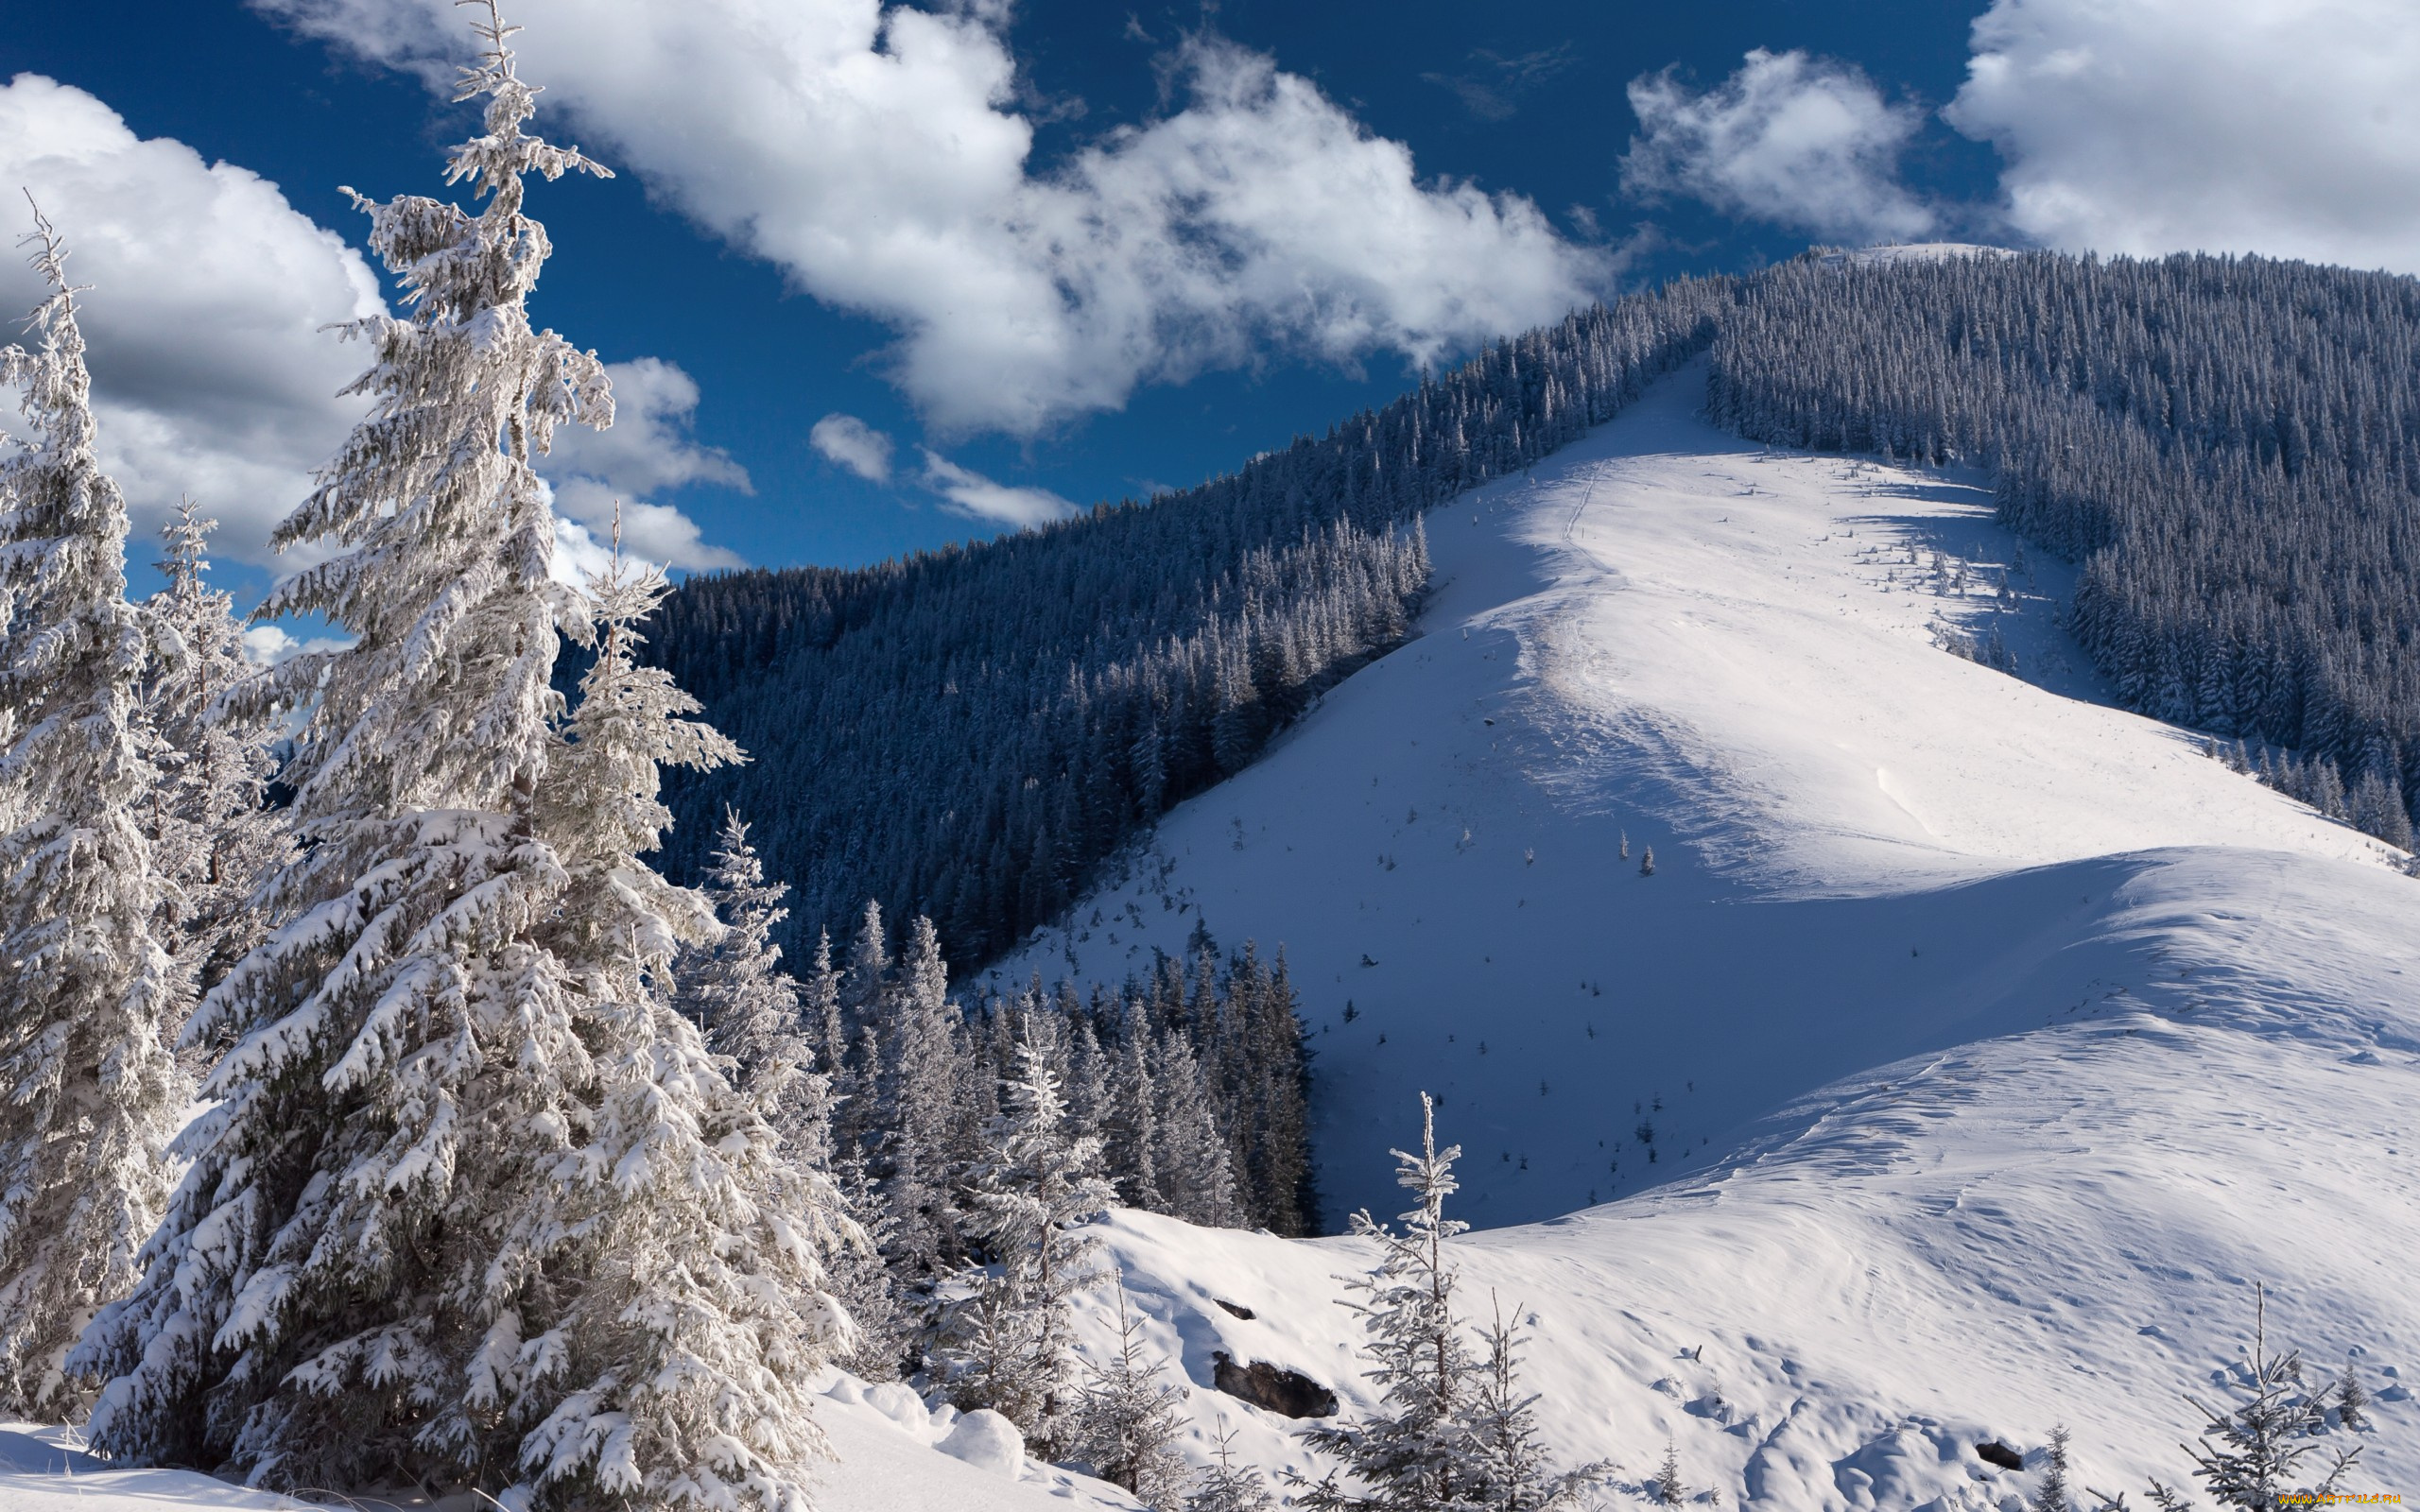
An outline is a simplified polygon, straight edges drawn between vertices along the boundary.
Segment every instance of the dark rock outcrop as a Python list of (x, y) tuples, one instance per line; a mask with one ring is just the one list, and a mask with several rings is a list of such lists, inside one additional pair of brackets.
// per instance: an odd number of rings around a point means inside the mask
[(1333, 1417), (1340, 1409), (1336, 1394), (1297, 1371), (1257, 1360), (1240, 1367), (1229, 1354), (1219, 1350), (1214, 1354), (1213, 1382), (1218, 1390), (1277, 1414), (1296, 1418)]

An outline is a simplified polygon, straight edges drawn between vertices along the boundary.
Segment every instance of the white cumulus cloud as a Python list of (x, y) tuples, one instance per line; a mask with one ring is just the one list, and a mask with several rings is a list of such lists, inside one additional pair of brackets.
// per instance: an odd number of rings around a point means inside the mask
[(893, 443), (890, 438), (856, 417), (834, 412), (823, 417), (812, 428), (808, 437), (814, 448), (830, 461), (869, 481), (885, 484), (890, 479)]
[(2420, 272), (2420, 6), (2398, 0), (1998, 0), (1975, 23), (1968, 79), (1945, 114), (1963, 133), (1992, 142), (2004, 159), (2005, 213), (2016, 230), (2048, 246), (2140, 254), (2185, 250), (2237, 250)]
[[(367, 365), (368, 352), (321, 328), (385, 309), (378, 282), (358, 252), (291, 207), (274, 183), (233, 163), (210, 163), (174, 139), (139, 139), (112, 109), (90, 94), (31, 74), (0, 88), (0, 184), (27, 187), (71, 249), (70, 278), (94, 287), (81, 297), (79, 318), (88, 343), (101, 459), (125, 489), (139, 534), (148, 537), (187, 493), (221, 523), (213, 554), (265, 566), (298, 565), (268, 551), (269, 529), (310, 492), (312, 471), (329, 459), (366, 405), (337, 395)], [(736, 565), (739, 558), (701, 542), (698, 527), (676, 508), (640, 496), (702, 481), (747, 489), (747, 473), (728, 455), (689, 439), (698, 387), (677, 366), (645, 357), (611, 366), (620, 418), (606, 434), (567, 427), (542, 466), (574, 522), (600, 523), (622, 495), (632, 549), (676, 566)], [(39, 282), (19, 257), (0, 256), (0, 320), (41, 298)], [(31, 210), (0, 204), (0, 227), (30, 222)], [(148, 540), (137, 539), (129, 555), (144, 560)]]
[(969, 518), (1027, 528), (1075, 515), (1080, 507), (1058, 494), (1043, 489), (1005, 485), (962, 467), (925, 449), (922, 483), (944, 500), (944, 508)]
[[(1530, 200), (1418, 177), (1408, 147), (1372, 134), (1315, 85), (1260, 55), (1211, 38), (1187, 41), (1168, 59), (1175, 108), (1144, 124), (1113, 130), (1047, 170), (1032, 162), (1034, 122), (1022, 112), (1005, 4), (920, 9), (866, 0), (527, 0), (516, 9), (525, 76), (546, 86), (558, 135), (589, 137), (700, 227), (780, 266), (815, 297), (880, 318), (898, 332), (890, 372), (939, 431), (1036, 431), (1066, 418), (1120, 405), (1136, 387), (1246, 361), (1273, 345), (1342, 364), (1381, 350), (1422, 360), (1558, 316), (1608, 284), (1615, 260), (1562, 237)], [(254, 0), (300, 29), (434, 81), (468, 41), (449, 0)]]
[[(27, 73), (0, 91), (0, 229), (30, 229), (30, 211), (13, 191), (26, 187), (71, 249), (70, 279), (95, 286), (80, 299), (80, 321), (89, 346), (101, 458), (125, 490), (140, 533), (156, 529), (187, 492), (222, 523), (214, 552), (255, 563), (268, 561), (268, 528), (310, 490), (310, 472), (332, 453), (361, 409), (335, 396), (364, 366), (364, 349), (341, 343), (318, 328), (383, 309), (377, 282), (357, 253), (291, 207), (275, 185), (232, 163), (210, 163), (173, 139), (140, 140), (112, 109), (88, 93)], [(19, 256), (0, 256), (0, 320), (27, 310), (42, 296), (38, 280)], [(129, 555), (143, 560), (147, 541), (135, 541)]]
[(1778, 54), (1756, 48), (1732, 76), (1708, 91), (1693, 92), (1669, 69), (1632, 80), (1628, 97), (1642, 128), (1620, 163), (1623, 188), (1645, 198), (1685, 194), (1726, 214), (1792, 226), (1832, 239), (1862, 242), (1916, 238), (1936, 229), (1937, 213), (1898, 182), (1898, 159), (1910, 138), (1922, 128), (1926, 112), (1914, 104), (1888, 102), (1872, 80), (1854, 67), (1795, 50)]
[(637, 558), (674, 569), (742, 566), (738, 554), (704, 542), (699, 526), (679, 509), (643, 496), (701, 481), (753, 492), (748, 472), (724, 451), (696, 444), (690, 430), (700, 395), (695, 381), (678, 366), (651, 356), (606, 366), (615, 399), (615, 422), (603, 433), (571, 425), (557, 431), (551, 452), (537, 464), (553, 489), (555, 507), (567, 524), (582, 527), (589, 538), (608, 536), (618, 507), (625, 549)]

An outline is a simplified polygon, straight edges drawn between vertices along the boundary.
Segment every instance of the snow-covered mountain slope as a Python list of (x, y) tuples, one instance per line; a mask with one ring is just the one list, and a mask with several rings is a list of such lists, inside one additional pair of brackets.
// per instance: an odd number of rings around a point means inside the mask
[[(2360, 1484), (2389, 1490), (2420, 1483), (2420, 1417), (2401, 1385), (2419, 1366), (2420, 889), (2379, 846), (2198, 755), (2191, 736), (2108, 706), (2053, 623), (2063, 579), (2041, 562), (1995, 592), (2019, 555), (1970, 482), (1846, 459), (1760, 452), (1699, 423), (1686, 373), (1552, 463), (1429, 516), (1440, 585), (1421, 639), (1339, 688), (1258, 765), (1171, 815), (1128, 875), (1002, 971), (1115, 980), (1202, 924), (1223, 944), (1285, 945), (1319, 1055), (1322, 1170), (1331, 1211), (1397, 1209), (1387, 1149), (1415, 1138), (1419, 1089), (1441, 1094), (1440, 1134), (1465, 1145), (1460, 1214), (1486, 1227), (1461, 1248), (1469, 1291), (1536, 1314), (1533, 1381), (1564, 1453), (1615, 1456), (1636, 1482), (1673, 1439), (1695, 1484), (1788, 1506), (1981, 1506), (2025, 1487), (1973, 1454), (1988, 1435), (2035, 1450), (2066, 1420), (2087, 1479), (2112, 1491), (2186, 1473), (2178, 1442), (2253, 1329), (2255, 1281), (2271, 1287), (2270, 1326), (2331, 1374), (2350, 1357), (2381, 1400)], [(1355, 1400), (1357, 1331), (1331, 1276), (1364, 1263), (1351, 1241), (1296, 1244), (1127, 1214), (1113, 1228), (1125, 1280), (1193, 1385), (1197, 1421), (1235, 1420), (1263, 1464), (1302, 1460), (1283, 1421), (1209, 1389), (1213, 1350), (1299, 1367)], [(2026, 681), (1938, 649), (1939, 621), (1987, 635), (1996, 615)]]
[[(1973, 484), (1853, 460), (1759, 451), (1694, 420), (1692, 370), (1527, 478), (1508, 479), (1428, 517), (1439, 586), (1419, 639), (1337, 689), (1258, 765), (1171, 814), (1126, 875), (995, 975), (1005, 985), (1032, 971), (1115, 982), (1202, 924), (1224, 945), (1285, 946), (1319, 1057), (1322, 1118), (1316, 1134), (1331, 1214), (1390, 1201), (1391, 1160), (1423, 1088), (1440, 1094), (1446, 1131), (1470, 1147), (1464, 1214), (1486, 1225), (1542, 1219), (1665, 1180), (1730, 1152), (1749, 1124), (1825, 1083), (1918, 1054), (2135, 1007), (2216, 1018), (2212, 981), (2279, 970), (2315, 1021), (2361, 1009), (2409, 1015), (2420, 980), (2399, 976), (2420, 895), (2379, 845), (2204, 758), (2187, 734), (2108, 706), (2052, 620), (2066, 576), (2037, 559), (1993, 592), (2022, 556)], [(1944, 652), (1934, 642), (1945, 621), (1986, 635), (1996, 622), (2028, 681)], [(2283, 914), (2268, 900), (2290, 885), (2312, 896), (2308, 917)], [(2288, 952), (2304, 930), (2333, 935), (2332, 951)]]

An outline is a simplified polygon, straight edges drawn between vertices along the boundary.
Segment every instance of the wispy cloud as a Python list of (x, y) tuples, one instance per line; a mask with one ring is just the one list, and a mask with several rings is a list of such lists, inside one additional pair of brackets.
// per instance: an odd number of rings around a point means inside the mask
[(1457, 75), (1432, 72), (1421, 74), (1422, 80), (1452, 91), (1474, 118), (1493, 123), (1510, 119), (1517, 112), (1519, 97), (1569, 68), (1578, 59), (1573, 45), (1568, 41), (1552, 47), (1509, 56), (1482, 48), (1470, 53), (1468, 60), (1477, 66)]
[(1898, 181), (1899, 154), (1927, 119), (1920, 105), (1890, 102), (1863, 73), (1850, 65), (1795, 51), (1777, 54), (1757, 48), (1725, 81), (1702, 93), (1690, 91), (1672, 68), (1635, 78), (1627, 89), (1641, 129), (1620, 163), (1623, 187), (1643, 199), (1683, 194), (1726, 214), (1796, 227), (1829, 238), (1861, 241), (1911, 238), (1935, 230), (1937, 212)]
[(819, 420), (809, 433), (810, 442), (822, 456), (862, 478), (879, 484), (890, 481), (893, 443), (890, 437), (856, 417), (834, 412)]
[(944, 500), (944, 507), (967, 517), (1023, 527), (1035, 526), (1080, 513), (1075, 504), (1046, 490), (1004, 485), (951, 462), (927, 449), (924, 451), (923, 484)]

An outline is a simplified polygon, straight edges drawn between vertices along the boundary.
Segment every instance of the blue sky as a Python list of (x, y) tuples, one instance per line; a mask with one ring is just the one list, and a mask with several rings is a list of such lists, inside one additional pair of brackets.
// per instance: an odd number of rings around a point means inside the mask
[[(558, 246), (534, 313), (624, 369), (624, 427), (552, 468), (564, 513), (596, 522), (609, 494), (647, 503), (633, 534), (656, 555), (693, 564), (852, 563), (994, 532), (1063, 507), (1187, 484), (1400, 390), (1414, 370), (1587, 299), (1685, 271), (1748, 268), (1818, 241), (1951, 238), (2137, 252), (2209, 247), (2420, 268), (2420, 19), (2401, 0), (2075, 0), (1720, 5), (1230, 0), (1214, 10), (1046, 0), (882, 10), (872, 0), (527, 0), (523, 73), (549, 88), (540, 129), (587, 146), (620, 176), (540, 187), (531, 201)], [(313, 330), (380, 294), (350, 254), (362, 224), (337, 186), (374, 196), (438, 192), (440, 153), (470, 122), (433, 90), (463, 31), (444, 0), (93, 1), (11, 9), (0, 31), (0, 168), (33, 189), (78, 249), (112, 455), (147, 524), (182, 488), (228, 521), (220, 566), (250, 593), (278, 568), (257, 543), (350, 415), (326, 398), (355, 360)]]

